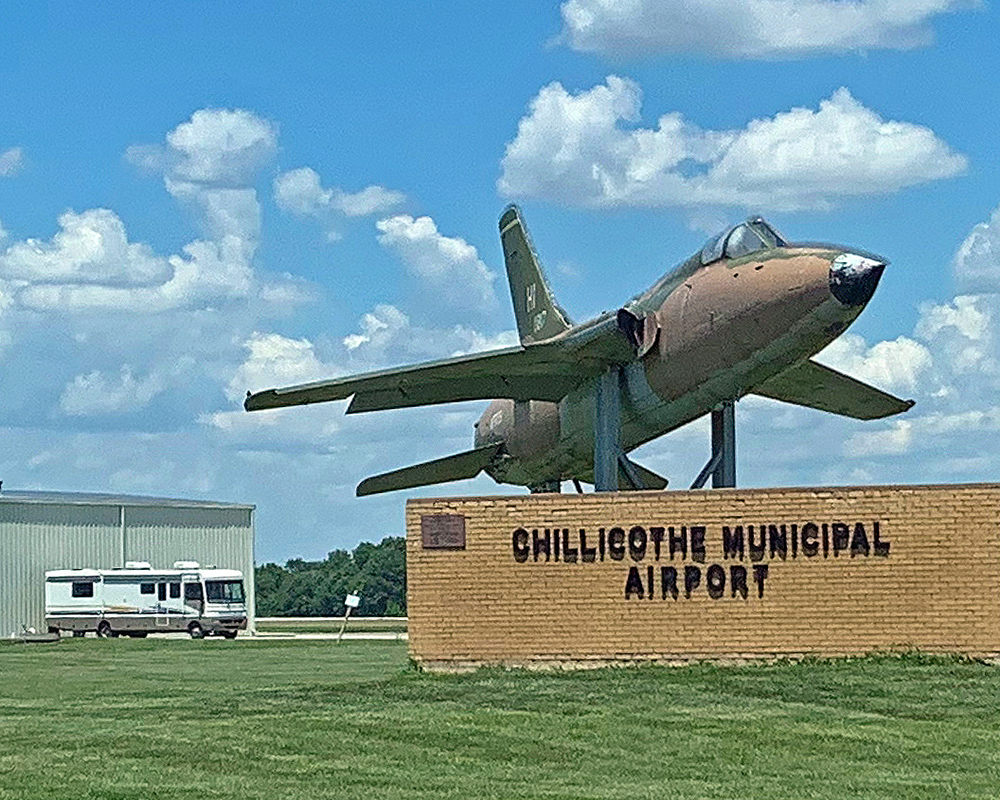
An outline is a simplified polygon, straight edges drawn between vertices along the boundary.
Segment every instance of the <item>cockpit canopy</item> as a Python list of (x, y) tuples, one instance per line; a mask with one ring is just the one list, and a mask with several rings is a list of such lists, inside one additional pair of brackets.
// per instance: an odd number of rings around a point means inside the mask
[(722, 258), (738, 258), (758, 251), (787, 246), (787, 242), (761, 217), (753, 217), (738, 225), (721, 233), (708, 241), (701, 251), (701, 263), (706, 265)]

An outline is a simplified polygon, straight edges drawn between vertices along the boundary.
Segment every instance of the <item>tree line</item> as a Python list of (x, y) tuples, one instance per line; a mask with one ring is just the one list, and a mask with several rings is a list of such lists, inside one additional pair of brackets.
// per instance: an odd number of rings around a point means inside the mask
[(256, 612), (258, 616), (339, 616), (345, 613), (344, 599), (348, 593), (359, 595), (361, 604), (352, 613), (365, 616), (406, 616), (406, 602), (405, 537), (387, 537), (377, 544), (362, 542), (352, 551), (336, 549), (319, 561), (307, 561), (297, 558), (287, 561), (284, 566), (272, 562), (256, 567)]

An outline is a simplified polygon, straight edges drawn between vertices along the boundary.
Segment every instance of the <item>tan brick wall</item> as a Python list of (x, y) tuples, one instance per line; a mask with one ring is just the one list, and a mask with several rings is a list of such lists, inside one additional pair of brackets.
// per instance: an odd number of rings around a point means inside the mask
[[(985, 656), (1000, 655), (1000, 485), (977, 485), (690, 491), (409, 500), (407, 504), (408, 613), (411, 656), (428, 666), (653, 660), (859, 654), (879, 650), (915, 649)], [(426, 549), (421, 540), (421, 517), (444, 514), (465, 516), (465, 549)], [(785, 558), (768, 543), (762, 558), (754, 561), (748, 548), (751, 525), (757, 541), (761, 527), (784, 525), (787, 539)], [(722, 526), (743, 527), (745, 557), (725, 557)], [(581, 527), (588, 547), (596, 548), (603, 528), (605, 554), (585, 563), (579, 551)], [(679, 537), (683, 525), (687, 534), (687, 554), (669, 553), (669, 528)], [(704, 527), (704, 556), (691, 550), (692, 528)], [(847, 548), (835, 552), (834, 524), (847, 525)], [(621, 538), (614, 528), (622, 528), (626, 541), (621, 561), (611, 558)], [(577, 557), (576, 563), (565, 561), (564, 532)], [(809, 522), (805, 544), (816, 543), (817, 555), (806, 555), (802, 529)], [(676, 572), (677, 597), (662, 583)], [(693, 582), (696, 570), (700, 581), (687, 598), (685, 576)], [(548, 528), (550, 545), (548, 561), (541, 545)], [(746, 576), (746, 598), (739, 584), (741, 570)], [(659, 559), (653, 550), (663, 528)], [(552, 534), (559, 529), (559, 559)], [(534, 531), (540, 543), (536, 561)]]

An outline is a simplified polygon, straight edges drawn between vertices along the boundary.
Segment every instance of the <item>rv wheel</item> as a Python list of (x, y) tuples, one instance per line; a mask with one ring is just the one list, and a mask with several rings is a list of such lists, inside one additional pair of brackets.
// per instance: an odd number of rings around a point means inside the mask
[(98, 637), (102, 638), (106, 638), (112, 636), (112, 630), (109, 622), (108, 623), (105, 619), (98, 624), (96, 632)]
[(202, 628), (198, 622), (192, 622), (188, 627), (188, 631), (192, 639), (200, 639), (204, 637), (204, 633)]
[(221, 634), (227, 639), (235, 639), (237, 635), (237, 631), (233, 630), (234, 631), (225, 631)]

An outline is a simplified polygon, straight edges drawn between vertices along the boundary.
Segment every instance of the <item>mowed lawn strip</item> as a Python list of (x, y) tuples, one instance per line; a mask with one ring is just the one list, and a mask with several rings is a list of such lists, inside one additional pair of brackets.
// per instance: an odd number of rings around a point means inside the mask
[[(336, 618), (318, 620), (301, 618), (295, 619), (270, 618), (263, 620), (257, 619), (257, 630), (263, 632), (298, 633), (338, 633), (342, 626), (342, 619)], [(384, 632), (399, 633), (406, 632), (408, 628), (407, 618), (382, 618), (350, 617), (346, 626), (347, 632)]]
[(0, 646), (0, 798), (316, 798), (662, 798), (996, 798), (1000, 792), (1000, 669), (968, 661), (917, 655), (732, 667), (634, 668), (562, 673), (486, 670), (463, 676), (424, 675), (408, 668), (405, 644), (393, 642), (120, 640), (84, 639), (58, 645)]

